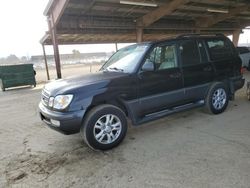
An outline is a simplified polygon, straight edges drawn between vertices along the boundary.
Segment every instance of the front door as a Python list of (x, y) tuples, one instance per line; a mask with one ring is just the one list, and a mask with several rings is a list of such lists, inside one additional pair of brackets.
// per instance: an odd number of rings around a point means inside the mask
[(184, 95), (183, 86), (183, 80), (181, 72), (178, 61), (176, 45), (175, 43), (164, 43), (154, 47), (147, 56), (144, 63), (152, 62), (154, 66), (154, 70), (150, 71), (145, 71), (141, 70), (138, 76), (139, 78), (139, 100), (140, 106), (139, 115), (142, 116), (147, 114), (156, 112), (176, 105)]

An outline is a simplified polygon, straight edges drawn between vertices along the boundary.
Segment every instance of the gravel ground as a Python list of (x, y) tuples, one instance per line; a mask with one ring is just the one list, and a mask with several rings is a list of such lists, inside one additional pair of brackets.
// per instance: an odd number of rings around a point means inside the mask
[[(182, 187), (188, 188), (203, 187), (216, 187), (239, 188), (250, 187), (250, 102), (246, 100), (245, 88), (237, 92), (236, 100), (230, 103), (226, 111), (220, 115), (211, 115), (204, 113), (202, 108), (176, 114), (143, 125), (139, 127), (130, 127), (124, 142), (118, 147), (108, 152), (95, 152), (88, 148), (82, 141), (79, 134), (66, 136), (47, 128), (39, 119), (37, 106), (39, 102), (42, 84), (35, 88), (26, 88), (10, 90), (0, 93), (0, 187), (110, 187), (171, 187), (175, 188)], [(249, 72), (245, 77), (250, 80)]]

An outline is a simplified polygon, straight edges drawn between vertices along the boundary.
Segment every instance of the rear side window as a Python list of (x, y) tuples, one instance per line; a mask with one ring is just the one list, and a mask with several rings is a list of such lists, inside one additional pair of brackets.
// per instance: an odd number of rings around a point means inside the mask
[(206, 42), (208, 47), (211, 60), (216, 60), (227, 59), (227, 58), (232, 56), (232, 53), (231, 48), (229, 44), (226, 40), (222, 39), (207, 39)]
[(179, 48), (182, 62), (183, 67), (189, 66), (192, 65), (200, 64), (200, 56), (196, 41), (194, 40), (185, 40), (187, 41), (182, 41)]

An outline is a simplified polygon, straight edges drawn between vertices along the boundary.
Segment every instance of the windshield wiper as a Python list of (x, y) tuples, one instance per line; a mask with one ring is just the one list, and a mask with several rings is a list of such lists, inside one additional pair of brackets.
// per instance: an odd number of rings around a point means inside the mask
[(106, 69), (111, 70), (113, 70), (121, 72), (124, 72), (124, 70), (116, 67), (109, 67)]

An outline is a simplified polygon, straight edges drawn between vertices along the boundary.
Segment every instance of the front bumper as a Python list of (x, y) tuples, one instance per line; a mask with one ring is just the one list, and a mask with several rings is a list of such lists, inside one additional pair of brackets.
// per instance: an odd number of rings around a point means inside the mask
[[(51, 128), (64, 134), (72, 134), (77, 133), (81, 130), (80, 129), (82, 123), (83, 117), (86, 111), (85, 110), (81, 110), (72, 112), (60, 112), (54, 111), (47, 109), (40, 101), (39, 108), (39, 112), (41, 120), (47, 125)], [(56, 121), (60, 122), (60, 125), (56, 124), (52, 124), (55, 122), (53, 121)]]

